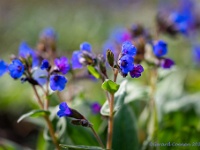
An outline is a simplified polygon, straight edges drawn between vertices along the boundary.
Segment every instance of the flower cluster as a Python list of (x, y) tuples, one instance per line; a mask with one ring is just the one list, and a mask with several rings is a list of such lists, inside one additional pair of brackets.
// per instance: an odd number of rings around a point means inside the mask
[[(51, 44), (55, 38), (55, 31), (51, 28), (47, 28), (40, 34), (40, 38), (43, 40), (44, 45), (48, 45), (48, 49), (44, 47), (45, 50), (40, 51), (42, 50), (40, 48), (35, 50), (30, 47), (26, 42), (22, 42), (19, 47), (19, 51), (18, 55), (13, 57), (11, 63), (9, 64), (2, 60), (0, 60), (0, 76), (1, 76), (6, 72), (8, 72), (12, 78), (17, 79), (21, 79), (22, 82), (28, 81), (30, 84), (42, 86), (45, 84), (49, 84), (51, 89), (54, 91), (56, 90), (61, 91), (64, 89), (67, 82), (67, 80), (64, 75), (69, 72), (70, 68), (70, 65), (67, 58), (66, 57), (56, 58), (55, 59), (51, 57), (47, 58), (46, 58), (42, 56), (47, 56), (46, 53), (50, 53), (51, 56), (52, 54), (52, 46), (48, 41), (51, 40)], [(56, 67), (52, 67), (51, 62), (50, 64), (49, 60), (54, 59), (54, 66)]]
[(118, 64), (120, 68), (122, 76), (126, 77), (129, 72), (132, 78), (138, 78), (144, 70), (142, 66), (140, 65), (134, 65), (134, 58), (133, 58), (136, 54), (136, 48), (131, 42), (127, 41), (122, 44), (122, 48), (121, 55), (118, 60)]
[[(129, 73), (130, 73), (131, 77), (136, 77), (140, 75), (143, 70), (141, 65), (139, 64), (143, 61), (147, 62), (148, 64), (164, 68), (165, 69), (171, 68), (174, 64), (174, 61), (169, 58), (164, 58), (163, 56), (167, 54), (168, 51), (166, 42), (162, 40), (153, 41), (152, 37), (148, 30), (141, 25), (139, 24), (133, 24), (131, 28), (128, 30), (130, 35), (129, 40), (119, 44), (116, 40), (112, 40), (112, 41), (108, 43), (108, 42), (105, 43), (104, 48), (105, 49), (106, 47), (112, 51), (116, 60), (116, 56), (120, 56), (118, 60), (118, 62), (121, 72), (122, 75), (125, 76)], [(138, 70), (138, 75), (133, 75), (137, 72), (135, 71)], [(151, 47), (151, 52), (149, 52), (149, 47)], [(119, 48), (122, 47), (121, 49)]]

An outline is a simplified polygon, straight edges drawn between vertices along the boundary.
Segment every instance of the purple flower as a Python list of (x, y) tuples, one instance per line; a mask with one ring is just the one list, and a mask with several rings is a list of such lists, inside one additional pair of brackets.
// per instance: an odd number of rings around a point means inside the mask
[(111, 34), (111, 37), (110, 38), (112, 39), (119, 44), (120, 44), (126, 41), (131, 40), (131, 35), (129, 31), (127, 29), (123, 28), (117, 28), (113, 30)]
[(94, 114), (98, 114), (99, 113), (101, 109), (101, 105), (97, 102), (94, 102), (93, 104), (92, 102), (91, 109)]
[(40, 38), (48, 39), (52, 39), (55, 40), (56, 38), (56, 34), (55, 30), (51, 27), (47, 27), (49, 28), (45, 28), (40, 34)]
[(14, 59), (10, 65), (8, 67), (10, 74), (12, 78), (17, 79), (21, 77), (23, 75), (25, 68), (22, 62), (18, 59)]
[(39, 85), (43, 85), (47, 82), (48, 72), (45, 70), (43, 70), (39, 68), (38, 67), (35, 71), (34, 69), (33, 75), (32, 75), (34, 79), (38, 82)]
[(61, 117), (66, 116), (70, 116), (72, 113), (71, 109), (69, 108), (66, 102), (62, 102), (61, 104), (60, 102), (59, 109), (60, 109), (57, 113), (58, 116)]
[(44, 59), (42, 62), (41, 67), (39, 67), (43, 70), (48, 69), (50, 66), (48, 60)]
[(169, 69), (170, 68), (175, 64), (174, 61), (168, 58), (165, 58), (161, 60), (161, 62), (160, 66), (165, 69)]
[(144, 71), (143, 67), (139, 64), (140, 65), (135, 65), (133, 70), (131, 72), (130, 70), (130, 75), (132, 78), (136, 78), (140, 77), (142, 72)]
[(86, 51), (91, 52), (92, 48), (90, 44), (91, 43), (86, 42), (82, 42), (84, 43), (80, 44), (80, 50), (82, 51)]
[(132, 56), (136, 54), (136, 50), (137, 51), (135, 46), (129, 41), (127, 41), (123, 43), (122, 46), (122, 54), (125, 54), (132, 55)]
[(55, 61), (54, 62), (58, 69), (58, 70), (64, 74), (65, 74), (70, 70), (70, 66), (68, 62), (68, 59), (66, 57), (62, 57), (59, 59), (55, 59)]
[(153, 47), (153, 50), (154, 54), (158, 57), (162, 57), (162, 56), (167, 54), (167, 43), (162, 40), (159, 40), (158, 42), (157, 40)]
[(126, 55), (122, 56), (119, 60), (118, 63), (123, 74), (127, 74), (129, 72), (133, 70), (134, 66), (133, 61), (134, 63), (134, 60), (132, 56), (130, 55)]
[(38, 65), (39, 65), (39, 60), (34, 50), (32, 50), (26, 42), (22, 42), (19, 47), (19, 56), (24, 58), (28, 58), (26, 57), (31, 56), (32, 58), (32, 67), (34, 67)]
[(67, 80), (64, 76), (60, 75), (51, 75), (50, 78), (50, 86), (53, 91), (57, 91), (56, 90), (60, 91), (64, 90), (65, 86), (67, 82)]
[(72, 64), (72, 68), (75, 69), (81, 69), (82, 67), (82, 65), (79, 60), (81, 56), (82, 52), (80, 51), (74, 51), (72, 55), (72, 59), (71, 60)]
[(6, 71), (7, 73), (7, 64), (2, 60), (0, 60), (0, 76), (2, 76)]

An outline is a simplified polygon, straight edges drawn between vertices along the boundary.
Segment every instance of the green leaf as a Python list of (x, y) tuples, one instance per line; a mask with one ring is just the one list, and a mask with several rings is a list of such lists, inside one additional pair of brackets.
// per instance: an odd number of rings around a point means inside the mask
[(32, 111), (21, 116), (17, 121), (18, 123), (24, 119), (28, 117), (38, 117), (46, 115), (50, 115), (50, 112), (45, 110), (32, 110)]
[(102, 85), (102, 88), (112, 94), (113, 94), (118, 91), (118, 90), (120, 86), (121, 85), (119, 85), (111, 80), (110, 79), (106, 79)]
[(76, 126), (76, 127), (72, 124), (71, 123), (71, 119), (67, 118), (67, 131), (66, 133), (73, 143), (73, 144), (78, 145), (86, 145), (90, 146), (94, 145), (98, 145), (98, 143), (93, 134), (91, 130), (87, 128), (85, 128), (81, 126)]
[(87, 65), (87, 68), (90, 73), (96, 78), (99, 79), (100, 78), (100, 74), (99, 73), (93, 66), (89, 65)]
[[(126, 90), (127, 80), (124, 80), (121, 84), (119, 90), (115, 93), (114, 98), (114, 112), (118, 110), (124, 103), (124, 102), (126, 95)], [(102, 107), (101, 110), (101, 114), (105, 116), (109, 116), (110, 109), (109, 108), (108, 101), (106, 101)]]
[(113, 138), (113, 144), (112, 149), (115, 150), (138, 150), (139, 148), (139, 146), (137, 134), (136, 119), (133, 110), (126, 104), (124, 104), (116, 114), (114, 118)]
[(68, 145), (60, 144), (59, 146), (63, 148), (69, 149), (68, 148), (76, 149), (80, 149), (83, 150), (81, 149), (94, 150), (105, 150), (100, 147), (94, 146), (90, 146), (78, 145), (76, 146), (72, 145)]

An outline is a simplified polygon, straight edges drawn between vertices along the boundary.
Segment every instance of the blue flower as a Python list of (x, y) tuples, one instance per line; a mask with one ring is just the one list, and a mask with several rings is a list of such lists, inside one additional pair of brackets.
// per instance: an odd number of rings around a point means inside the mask
[(14, 59), (10, 65), (8, 67), (10, 74), (12, 78), (17, 79), (21, 77), (23, 75), (25, 68), (22, 62), (18, 59)]
[(80, 44), (80, 50), (82, 51), (86, 51), (91, 52), (92, 48), (90, 44), (91, 43), (86, 42), (82, 42), (84, 43)]
[(26, 58), (31, 55), (33, 50), (32, 50), (26, 42), (21, 42), (20, 46), (19, 47), (19, 56), (25, 58)]
[(154, 54), (158, 57), (162, 57), (162, 56), (167, 54), (167, 43), (162, 40), (157, 41), (154, 45), (153, 48), (153, 50)]
[(50, 86), (53, 91), (57, 91), (56, 90), (60, 91), (64, 90), (65, 86), (67, 82), (67, 80), (64, 76), (60, 75), (51, 75), (50, 78)]
[(196, 64), (200, 65), (200, 45), (197, 45), (193, 47), (192, 52), (193, 59)]
[(175, 64), (174, 61), (168, 58), (163, 58), (165, 59), (161, 60), (161, 62), (160, 66), (165, 69), (169, 69), (170, 68)]
[(135, 46), (129, 41), (127, 41), (123, 43), (122, 46), (122, 54), (125, 54), (132, 55), (132, 56), (136, 54), (136, 50), (137, 51)]
[(42, 62), (41, 67), (39, 67), (43, 70), (48, 69), (50, 66), (48, 60), (44, 59)]
[(59, 109), (60, 109), (57, 113), (58, 116), (60, 117), (67, 116), (71, 116), (72, 112), (70, 108), (68, 106), (66, 102), (62, 102), (61, 104), (60, 102)]
[(40, 38), (49, 39), (54, 39), (55, 41), (56, 37), (56, 33), (54, 29), (51, 27), (47, 27), (49, 28), (45, 28), (40, 34)]
[(120, 68), (123, 74), (127, 74), (129, 72), (133, 70), (134, 66), (133, 61), (134, 63), (134, 60), (132, 56), (130, 55), (125, 55), (121, 57), (118, 62)]
[(97, 102), (95, 102), (91, 104), (91, 109), (94, 114), (98, 114), (99, 113), (101, 109), (101, 105)]
[(82, 67), (82, 65), (79, 60), (81, 57), (82, 52), (80, 51), (74, 51), (72, 55), (71, 64), (72, 62), (72, 68), (75, 69), (81, 69)]
[(170, 16), (171, 21), (175, 24), (176, 28), (180, 31), (179, 32), (185, 35), (189, 35), (187, 34), (192, 30), (194, 30), (196, 22), (195, 18), (196, 16), (195, 17), (194, 10), (195, 10), (193, 1), (189, 0), (181, 0), (180, 2), (180, 6), (179, 10), (173, 12)]
[(39, 62), (39, 60), (34, 50), (30, 48), (28, 44), (26, 42), (22, 42), (19, 47), (19, 56), (24, 58), (28, 58), (26, 57), (31, 56), (32, 58), (32, 67), (34, 67), (38, 66)]
[(131, 71), (130, 72), (130, 76), (133, 78), (137, 78), (141, 76), (141, 74), (144, 70), (142, 66), (140, 65), (135, 65), (133, 70)]
[(48, 72), (45, 70), (41, 70), (40, 68), (36, 68), (38, 69), (34, 70), (33, 75), (32, 75), (35, 81), (36, 80), (37, 81), (39, 85), (43, 85), (47, 82)]
[(55, 59), (55, 61), (54, 62), (58, 69), (58, 70), (64, 74), (66, 74), (70, 69), (70, 63), (69, 65), (68, 60), (66, 57), (62, 57), (59, 59)]
[(7, 64), (2, 60), (0, 60), (0, 76), (2, 76), (6, 71), (7, 73)]

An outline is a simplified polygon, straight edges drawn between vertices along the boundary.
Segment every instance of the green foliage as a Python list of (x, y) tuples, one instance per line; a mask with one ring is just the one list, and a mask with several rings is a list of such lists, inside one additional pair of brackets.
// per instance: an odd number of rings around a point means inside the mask
[(39, 117), (47, 115), (50, 115), (50, 112), (45, 110), (32, 110), (32, 111), (21, 116), (17, 121), (18, 123), (24, 119), (28, 117)]
[(99, 79), (100, 77), (100, 75), (99, 72), (96, 70), (97, 69), (92, 66), (91, 65), (87, 65), (87, 68), (90, 73), (96, 78)]
[[(126, 88), (127, 82), (126, 80), (124, 81), (120, 84), (119, 90), (115, 93), (114, 98), (114, 112), (115, 112), (124, 104), (124, 100), (126, 95)], [(105, 116), (109, 116), (109, 111), (110, 113), (109, 107), (107, 99), (106, 101), (102, 107), (101, 110), (101, 114)]]
[(109, 79), (106, 79), (103, 83), (102, 85), (102, 89), (103, 89), (107, 91), (112, 94), (113, 94), (118, 91), (119, 87), (121, 86)]
[(78, 149), (85, 150), (83, 149), (92, 150), (105, 150), (101, 148), (102, 147), (90, 146), (79, 145), (73, 146), (75, 145), (70, 145), (60, 144), (60, 147), (67, 149), (69, 148), (72, 149)]
[(113, 149), (116, 150), (138, 150), (139, 148), (137, 133), (137, 130), (136, 119), (133, 111), (129, 105), (125, 104), (126, 105), (123, 105), (115, 115), (114, 120), (113, 140)]

